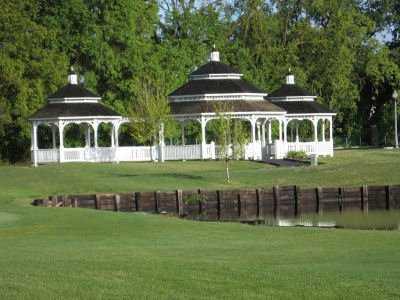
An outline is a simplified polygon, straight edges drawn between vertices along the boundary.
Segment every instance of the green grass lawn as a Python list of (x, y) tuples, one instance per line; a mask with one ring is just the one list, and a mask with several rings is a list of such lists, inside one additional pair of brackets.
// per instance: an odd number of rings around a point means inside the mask
[(250, 162), (234, 162), (232, 166), (233, 184), (224, 184), (224, 165), (220, 162), (170, 162), (162, 164), (142, 163), (120, 164), (71, 164), (60, 166), (43, 166), (35, 169), (27, 166), (0, 166), (0, 299), (122, 299), (264, 299), (268, 298), (297, 299), (350, 299), (400, 299), (400, 231), (371, 231), (320, 229), (258, 227), (238, 224), (194, 222), (153, 215), (120, 213), (80, 209), (32, 207), (29, 203), (34, 198), (55, 194), (123, 191), (188, 189), (193, 188), (265, 187), (273, 185), (297, 184), (304, 186), (348, 186), (365, 184), (400, 184), (400, 152), (379, 150), (337, 151), (335, 158), (323, 160), (323, 164), (314, 168), (277, 168)]

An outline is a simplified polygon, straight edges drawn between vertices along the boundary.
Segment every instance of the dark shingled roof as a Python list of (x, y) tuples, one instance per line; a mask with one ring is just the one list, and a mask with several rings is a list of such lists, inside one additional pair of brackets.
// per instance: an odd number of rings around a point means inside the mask
[(237, 79), (222, 79), (220, 80), (192, 80), (188, 82), (170, 94), (169, 96), (176, 96), (210, 94), (233, 93), (266, 93), (245, 80)]
[(313, 94), (296, 85), (292, 84), (284, 84), (278, 89), (272, 92), (268, 95), (269, 98), (280, 97), (284, 97), (303, 96), (314, 96)]
[(171, 112), (173, 115), (184, 114), (189, 114), (204, 113), (215, 112), (215, 105), (218, 105), (222, 103), (228, 103), (232, 108), (233, 112), (254, 112), (258, 111), (279, 112), (283, 112), (284, 110), (270, 102), (266, 100), (256, 101), (251, 101), (238, 100), (234, 101), (212, 101), (180, 102), (170, 102)]
[(196, 70), (190, 74), (191, 76), (196, 75), (217, 74), (240, 74), (240, 72), (232, 67), (223, 63), (215, 61), (211, 61), (206, 64), (200, 67)]
[(84, 88), (82, 85), (69, 84), (61, 88), (53, 94), (48, 97), (48, 99), (61, 98), (84, 98), (88, 97), (93, 98), (100, 98), (99, 96)]
[(52, 103), (47, 105), (40, 109), (29, 118), (32, 119), (53, 118), (62, 117), (75, 117), (108, 116), (120, 116), (118, 113), (107, 107), (99, 103)]
[(297, 114), (318, 113), (333, 113), (329, 108), (323, 105), (313, 101), (278, 101), (276, 102), (272, 102), (276, 105), (287, 111), (288, 114)]

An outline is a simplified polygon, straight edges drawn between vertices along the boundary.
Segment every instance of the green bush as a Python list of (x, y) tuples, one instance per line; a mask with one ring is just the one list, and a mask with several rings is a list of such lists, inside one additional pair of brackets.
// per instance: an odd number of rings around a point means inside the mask
[(304, 160), (308, 158), (308, 157), (305, 151), (289, 151), (287, 154), (287, 158), (291, 159)]
[(201, 203), (205, 203), (207, 200), (207, 196), (202, 194), (191, 194), (193, 195), (189, 195), (183, 199), (183, 202), (188, 205), (191, 205)]

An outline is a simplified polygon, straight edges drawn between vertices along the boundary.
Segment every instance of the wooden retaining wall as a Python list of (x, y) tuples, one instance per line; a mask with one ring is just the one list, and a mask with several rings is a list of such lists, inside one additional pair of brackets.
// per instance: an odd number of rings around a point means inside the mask
[(33, 201), (33, 205), (48, 207), (75, 207), (126, 212), (137, 212), (164, 213), (192, 219), (215, 221), (251, 221), (269, 218), (291, 218), (306, 214), (330, 212), (341, 212), (355, 210), (366, 212), (370, 210), (383, 210), (400, 209), (400, 185), (392, 186), (365, 186), (359, 187), (331, 187), (301, 188), (297, 186), (287, 186), (262, 189), (219, 190), (215, 191), (203, 190), (184, 191), (180, 190), (169, 192), (160, 191), (148, 192), (136, 192), (112, 194), (74, 195), (51, 196), (47, 199), (38, 199)]

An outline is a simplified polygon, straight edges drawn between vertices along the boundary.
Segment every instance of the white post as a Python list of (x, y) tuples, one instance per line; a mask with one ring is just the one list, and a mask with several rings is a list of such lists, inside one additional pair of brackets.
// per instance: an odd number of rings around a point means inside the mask
[(284, 138), (284, 142), (286, 145), (287, 141), (287, 137), (288, 133), (287, 130), (287, 126), (288, 124), (286, 120), (284, 120), (283, 123)]
[(296, 122), (296, 143), (299, 143), (299, 125), (297, 119)]
[(282, 135), (282, 122), (283, 121), (279, 120), (279, 140), (282, 141), (283, 140)]
[(114, 137), (115, 135), (114, 128), (114, 124), (112, 124), (111, 135), (111, 147), (114, 148), (115, 146), (115, 141)]
[(397, 97), (398, 96), (394, 97), (394, 121), (395, 137), (395, 147), (396, 149), (399, 148), (398, 134), (398, 130), (397, 111)]
[(323, 119), (322, 122), (322, 142), (325, 142), (325, 119)]
[(318, 119), (314, 119), (313, 121), (314, 129), (314, 142), (317, 143), (318, 141)]
[(318, 156), (318, 121), (320, 120), (316, 119), (313, 119), (314, 131), (314, 154)]
[(86, 131), (85, 137), (86, 143), (86, 148), (90, 148), (91, 146), (91, 141), (90, 134), (91, 136), (90, 128), (90, 124), (85, 125), (87, 126)]
[[(200, 119), (201, 127), (201, 157), (202, 159), (206, 159), (207, 158), (206, 155), (206, 120), (204, 116), (201, 116), (201, 121)], [(184, 139), (184, 136), (183, 137)]]
[(164, 140), (164, 124), (162, 123), (160, 124), (159, 139), (159, 160), (160, 162), (164, 162), (165, 161), (165, 157), (164, 152), (165, 152), (164, 145), (165, 145)]
[(216, 159), (216, 154), (215, 143), (213, 140), (210, 145), (211, 147), (211, 159), (214, 160)]
[(252, 155), (250, 156), (254, 159), (256, 159), (255, 146), (256, 148), (256, 120), (254, 114), (251, 119), (251, 149)]
[(116, 163), (119, 163), (118, 146), (119, 148), (119, 133), (118, 135), (119, 129), (119, 125), (118, 123), (114, 123), (113, 126), (114, 136), (115, 134), (114, 143), (114, 159)]
[(185, 130), (185, 125), (183, 121), (181, 124), (181, 139), (182, 145), (185, 145), (185, 133), (184, 128)]
[(94, 131), (94, 146), (97, 150), (98, 146), (98, 123), (94, 123), (93, 127)]
[(64, 126), (65, 126), (63, 122), (60, 121), (58, 125), (59, 131), (59, 163), (62, 163), (64, 160)]
[(271, 144), (272, 144), (272, 120), (269, 120), (268, 123), (268, 143)]
[[(98, 143), (98, 128), (99, 124), (95, 121), (93, 124), (94, 138), (94, 152), (93, 157), (90, 158), (94, 160), (92, 161), (96, 161), (97, 159)], [(92, 152), (91, 150), (90, 152)]]
[(266, 144), (266, 138), (265, 136), (266, 130), (265, 126), (266, 128), (266, 120), (265, 120), (262, 125), (261, 140), (261, 141), (263, 148)]
[(261, 124), (258, 122), (256, 122), (257, 128), (257, 141), (261, 141)]
[(31, 140), (32, 148), (32, 152), (33, 166), (36, 167), (38, 166), (37, 155), (38, 146), (37, 145), (37, 126), (38, 126), (36, 122), (34, 121), (32, 124), (32, 142)]
[(55, 125), (51, 125), (52, 133), (52, 145), (53, 149), (56, 149), (56, 127)]

